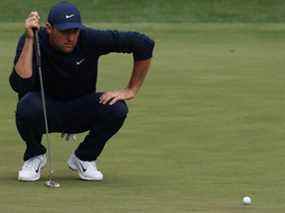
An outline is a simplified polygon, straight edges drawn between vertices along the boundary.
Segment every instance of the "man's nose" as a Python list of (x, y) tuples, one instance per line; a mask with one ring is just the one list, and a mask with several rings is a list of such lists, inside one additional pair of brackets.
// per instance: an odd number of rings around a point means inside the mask
[(75, 39), (76, 35), (73, 33), (69, 33), (66, 35), (68, 42), (73, 42)]

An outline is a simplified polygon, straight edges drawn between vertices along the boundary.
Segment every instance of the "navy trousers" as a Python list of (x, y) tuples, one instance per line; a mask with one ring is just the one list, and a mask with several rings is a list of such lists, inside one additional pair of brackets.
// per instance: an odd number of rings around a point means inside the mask
[[(49, 132), (81, 133), (82, 132), (89, 131), (89, 133), (75, 151), (75, 155), (82, 160), (87, 161), (95, 161), (102, 151), (106, 143), (122, 126), (128, 112), (127, 104), (123, 101), (119, 101), (112, 105), (104, 105), (99, 103), (99, 99), (102, 93), (95, 93), (68, 101), (59, 101), (46, 95), (47, 115), (49, 128)], [(24, 160), (27, 160), (32, 157), (46, 153), (46, 149), (41, 143), (42, 137), (45, 132), (45, 128), (43, 111), (40, 93), (38, 92), (29, 92), (18, 101), (16, 113), (16, 124), (19, 133), (26, 144), (26, 150), (24, 154)]]

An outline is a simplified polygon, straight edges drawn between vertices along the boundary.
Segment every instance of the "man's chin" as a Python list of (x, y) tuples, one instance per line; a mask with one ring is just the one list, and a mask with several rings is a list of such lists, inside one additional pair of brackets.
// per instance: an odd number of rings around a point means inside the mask
[(74, 49), (74, 47), (64, 47), (60, 50), (64, 53), (71, 53)]

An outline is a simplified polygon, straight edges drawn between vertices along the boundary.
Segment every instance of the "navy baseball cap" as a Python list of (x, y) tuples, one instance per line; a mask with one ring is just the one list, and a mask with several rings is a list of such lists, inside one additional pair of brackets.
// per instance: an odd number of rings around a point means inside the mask
[(79, 11), (76, 7), (76, 6), (66, 1), (62, 1), (52, 7), (49, 12), (48, 18), (48, 22), (57, 29), (60, 30), (76, 29), (80, 29), (84, 27), (83, 26), (81, 22), (81, 16)]

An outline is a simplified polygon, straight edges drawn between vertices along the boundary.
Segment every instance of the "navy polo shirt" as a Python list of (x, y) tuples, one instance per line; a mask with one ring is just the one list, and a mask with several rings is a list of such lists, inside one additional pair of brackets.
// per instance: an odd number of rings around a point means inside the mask
[[(96, 92), (97, 73), (98, 65), (98, 60), (100, 56), (113, 52), (122, 53), (132, 53), (135, 61), (148, 59), (152, 57), (154, 45), (154, 41), (145, 35), (137, 32), (124, 32), (108, 30), (100, 30), (84, 27), (86, 28), (81, 29), (77, 45), (76, 45), (72, 53), (62, 53), (50, 46), (47, 33), (45, 28), (41, 28), (39, 32), (39, 38), (41, 53), (43, 79), (45, 92), (49, 96), (63, 100), (68, 100), (92, 93)], [(35, 61), (35, 53), (33, 59), (33, 74), (31, 78), (25, 79), (22, 78), (13, 70), (10, 76), (10, 82), (11, 86), (19, 95), (21, 97), (30, 91), (39, 91), (40, 88), (38, 72)], [(14, 65), (16, 64), (23, 48), (25, 40), (24, 34), (19, 39), (14, 61)]]

